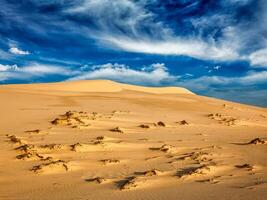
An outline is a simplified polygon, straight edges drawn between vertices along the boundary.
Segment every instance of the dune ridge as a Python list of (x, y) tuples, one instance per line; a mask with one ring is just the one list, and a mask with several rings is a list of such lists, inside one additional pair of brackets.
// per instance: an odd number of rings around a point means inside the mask
[(84, 80), (82, 81), (73, 81), (53, 83), (28, 84), (1, 85), (0, 84), (0, 88), (11, 89), (33, 90), (44, 91), (54, 91), (75, 92), (119, 92), (125, 90), (157, 94), (193, 94), (192, 92), (184, 88), (180, 87), (148, 87), (126, 84), (120, 83), (108, 80)]

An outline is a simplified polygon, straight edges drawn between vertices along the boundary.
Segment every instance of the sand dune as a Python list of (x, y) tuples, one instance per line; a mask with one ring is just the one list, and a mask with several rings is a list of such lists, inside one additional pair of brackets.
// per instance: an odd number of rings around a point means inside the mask
[(160, 94), (193, 94), (192, 92), (184, 88), (174, 87), (153, 87), (153, 88), (138, 86), (131, 85), (119, 83), (107, 80), (93, 80), (91, 81), (79, 81), (65, 82), (57, 83), (37, 84), (25, 85), (21, 84), (17, 85), (8, 85), (0, 86), (1, 87), (5, 89), (23, 90), (28, 91), (26, 90), (37, 91), (56, 91), (73, 92), (77, 93), (78, 92), (119, 92), (125, 90), (135, 91), (147, 93)]
[(140, 199), (144, 200), (165, 199), (171, 200), (182, 199), (267, 199), (267, 161), (266, 157), (267, 139), (267, 109), (230, 102), (196, 95), (186, 89), (173, 87), (161, 88), (152, 88), (129, 85), (103, 80), (95, 81), (80, 81), (44, 84), (14, 85), (0, 85), (0, 92), (0, 199), (21, 199), (25, 200), (36, 199), (48, 200), (55, 199), (117, 199)]

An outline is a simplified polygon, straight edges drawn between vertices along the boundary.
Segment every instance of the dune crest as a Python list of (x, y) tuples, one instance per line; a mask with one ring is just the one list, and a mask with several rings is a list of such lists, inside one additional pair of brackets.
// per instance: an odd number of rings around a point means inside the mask
[(47, 91), (54, 92), (58, 91), (65, 92), (118, 92), (126, 90), (140, 92), (156, 94), (193, 94), (192, 92), (184, 88), (180, 87), (148, 87), (126, 84), (120, 83), (108, 80), (84, 80), (82, 81), (74, 81), (54, 83), (31, 84), (9, 85), (4, 85), (0, 86), (0, 88), (21, 90), (28, 91), (26, 90)]

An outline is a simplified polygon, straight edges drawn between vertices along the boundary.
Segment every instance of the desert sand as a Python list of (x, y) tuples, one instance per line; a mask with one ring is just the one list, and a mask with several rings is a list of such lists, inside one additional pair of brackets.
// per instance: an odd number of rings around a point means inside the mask
[(95, 81), (80, 81), (44, 84), (14, 85), (0, 85), (0, 200), (7, 200), (75, 200), (100, 200), (104, 199), (129, 200), (136, 199), (140, 200), (213, 199), (254, 199), (267, 199), (267, 109), (263, 108), (235, 103), (197, 95), (183, 88), (170, 87), (166, 88), (149, 88), (124, 84), (103, 80)]

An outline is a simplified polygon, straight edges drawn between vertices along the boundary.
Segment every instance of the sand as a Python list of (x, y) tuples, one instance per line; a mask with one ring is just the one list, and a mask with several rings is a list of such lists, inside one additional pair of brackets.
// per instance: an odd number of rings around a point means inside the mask
[(11, 199), (28, 200), (47, 200), (60, 199), (69, 200), (76, 199), (85, 200), (92, 199), (97, 200), (108, 199), (120, 200), (130, 199), (152, 200), (162, 199), (171, 200), (181, 199), (185, 200), (202, 199), (267, 199), (267, 109), (230, 102), (196, 95), (186, 89), (173, 87), (161, 88), (152, 88), (129, 85), (103, 80), (95, 81), (79, 81), (58, 83), (19, 85), (0, 85), (0, 199), (7, 200)]

